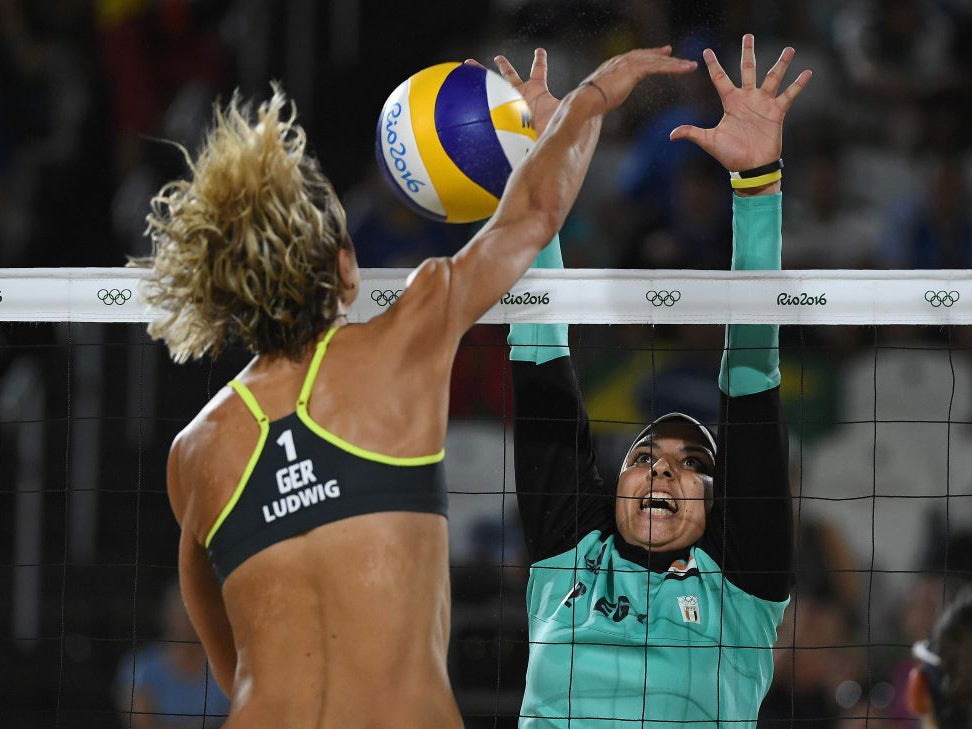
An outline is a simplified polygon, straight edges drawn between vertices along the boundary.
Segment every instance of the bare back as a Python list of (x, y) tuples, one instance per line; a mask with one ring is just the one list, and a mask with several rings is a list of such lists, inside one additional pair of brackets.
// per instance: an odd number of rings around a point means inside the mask
[[(221, 596), (237, 658), (232, 681), (233, 707), (227, 727), (266, 727), (311, 728), (360, 726), (461, 727), (461, 721), (447, 678), (446, 657), (449, 635), (449, 591), (447, 525), (442, 515), (381, 510), (332, 522), (262, 549), (233, 570), (222, 585)], [(400, 458), (425, 456), (441, 450), (447, 424), (449, 373), (455, 346), (431, 331), (428, 296), (436, 296), (435, 287), (426, 286), (368, 324), (344, 326), (334, 334), (311, 390), (307, 411), (326, 430), (361, 449)], [(200, 548), (240, 481), (260, 437), (260, 426), (239, 396), (225, 387), (182, 434), (173, 450), (177, 473), (173, 505), (183, 504), (184, 553), (182, 558), (183, 590), (192, 615), (192, 569), (185, 560), (198, 560)], [(310, 355), (302, 362), (257, 357), (239, 376), (272, 422), (292, 413), (310, 364)]]

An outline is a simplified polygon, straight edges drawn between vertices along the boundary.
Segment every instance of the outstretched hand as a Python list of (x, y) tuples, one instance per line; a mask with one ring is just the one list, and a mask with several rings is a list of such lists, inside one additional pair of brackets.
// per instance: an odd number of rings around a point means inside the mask
[[(524, 82), (509, 60), (504, 55), (498, 55), (493, 59), (500, 74), (513, 88), (517, 90), (526, 102), (530, 110), (533, 124), (538, 137), (543, 133), (550, 119), (559, 107), (561, 101), (551, 94), (547, 86), (547, 55), (545, 49), (537, 48), (534, 53), (534, 57), (529, 78)], [(474, 59), (468, 59), (464, 62), (484, 69), (486, 67)]]
[(793, 47), (786, 47), (776, 63), (767, 74), (761, 86), (756, 87), (756, 69), (753, 34), (743, 36), (741, 60), (741, 87), (734, 86), (711, 49), (702, 52), (711, 78), (723, 104), (724, 116), (714, 128), (704, 129), (689, 125), (681, 125), (671, 132), (670, 140), (684, 139), (693, 142), (710, 154), (729, 171), (748, 170), (774, 162), (781, 157), (783, 119), (793, 102), (809, 82), (812, 75), (810, 70), (803, 70), (793, 83), (777, 96), (784, 76), (795, 53)]
[(529, 78), (524, 82), (506, 57), (502, 55), (497, 55), (494, 61), (501, 76), (517, 90), (523, 97), (530, 109), (538, 138), (544, 131), (549, 121), (559, 106), (560, 100), (553, 96), (547, 86), (547, 55), (545, 49), (539, 47), (535, 52)]
[(636, 85), (648, 76), (662, 74), (684, 74), (694, 71), (697, 67), (697, 62), (671, 56), (671, 46), (666, 46), (661, 48), (645, 49), (636, 49), (616, 56), (606, 61), (582, 82), (579, 89), (590, 85), (599, 92), (604, 102), (602, 113), (615, 108), (624, 102)]
[[(659, 48), (635, 50), (615, 57), (605, 62), (585, 80), (584, 84), (593, 85), (603, 97), (604, 111), (615, 108), (628, 96), (638, 81), (649, 75), (668, 73), (673, 74), (688, 73), (696, 68), (697, 62), (671, 57), (671, 45)], [(547, 86), (547, 55), (544, 49), (538, 48), (535, 52), (529, 78), (525, 82), (504, 55), (497, 55), (494, 60), (501, 76), (519, 92), (529, 106), (538, 137), (542, 134), (560, 105), (560, 100), (553, 96)], [(471, 60), (466, 63), (477, 63)]]

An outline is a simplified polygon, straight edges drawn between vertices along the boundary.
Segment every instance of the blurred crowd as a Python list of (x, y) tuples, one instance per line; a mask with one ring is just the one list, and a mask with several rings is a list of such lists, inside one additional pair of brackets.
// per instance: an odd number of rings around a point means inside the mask
[[(312, 146), (343, 198), (362, 267), (404, 267), (457, 250), (476, 228), (436, 224), (411, 214), (388, 190), (373, 161), (373, 123), (386, 94), (407, 75), (436, 61), (505, 54), (524, 72), (536, 45), (549, 49), (551, 91), (564, 95), (604, 58), (633, 47), (673, 44), (675, 54), (693, 59), (712, 46), (733, 76), (739, 36), (755, 32), (758, 66), (767, 70), (785, 44), (798, 50), (792, 69), (813, 68), (815, 79), (785, 120), (784, 268), (972, 269), (972, 5), (962, 0), (485, 0), (402, 4), (381, 0), (0, 0), (0, 266), (118, 266), (146, 249), (143, 220), (151, 196), (165, 180), (184, 173), (182, 154), (165, 139), (194, 149), (202, 138), (214, 101), (234, 92), (263, 97), (277, 78), (296, 100)], [(903, 693), (911, 642), (925, 638), (949, 591), (972, 574), (972, 337), (960, 330), (804, 328), (783, 331), (783, 393), (791, 426), (798, 565), (795, 597), (780, 633), (774, 683), (759, 726), (913, 728)], [(61, 639), (53, 648), (17, 639), (0, 641), (0, 669), (36, 668), (0, 688), (0, 724), (37, 727), (62, 704), (90, 708), (58, 716), (59, 727), (197, 727), (200, 700), (213, 715), (225, 707), (202, 664), (189, 627), (170, 599), (175, 548), (159, 472), (149, 474), (144, 502), (102, 500), (105, 514), (143, 514), (133, 555), (106, 532), (132, 528), (103, 517), (98, 562), (152, 562), (151, 577), (125, 569), (86, 592), (45, 576), (46, 623)], [(722, 111), (702, 70), (692, 77), (648, 82), (608, 121), (587, 182), (562, 234), (566, 266), (595, 268), (728, 268), (731, 199), (725, 171), (690, 143), (670, 143), (668, 133), (679, 124), (713, 125)], [(524, 561), (511, 498), (483, 510), (459, 500), (453, 517), (455, 618), (452, 669), (468, 726), (514, 726), (525, 664)], [(716, 421), (719, 327), (573, 327), (572, 348), (605, 463), (616, 463), (634, 425), (671, 409)], [(454, 431), (472, 453), (503, 447), (510, 406), (504, 330), (480, 326), (470, 333), (457, 361), (453, 387)], [(126, 463), (158, 469), (180, 416), (198, 408), (180, 377), (212, 385), (221, 375), (199, 367), (177, 376), (156, 347), (122, 367), (119, 382), (155, 362), (148, 384), (159, 418), (153, 434), (105, 436), (105, 448), (129, 452)], [(7, 327), (0, 331), (0, 383), (13, 372), (25, 341), (39, 348), (65, 344), (64, 336)], [(121, 618), (129, 638), (100, 646), (90, 633), (111, 630)], [(105, 460), (105, 480), (135, 488)], [(68, 629), (60, 610), (91, 617)], [(0, 619), (12, 621), (12, 610), (0, 603)], [(4, 576), (17, 570), (5, 557)]]

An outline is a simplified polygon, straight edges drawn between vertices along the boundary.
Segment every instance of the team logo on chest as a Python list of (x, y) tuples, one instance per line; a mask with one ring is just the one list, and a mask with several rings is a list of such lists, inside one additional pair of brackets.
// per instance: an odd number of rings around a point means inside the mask
[(696, 561), (694, 557), (690, 557), (687, 561), (683, 560), (675, 560), (669, 567), (665, 576), (665, 580), (672, 579), (680, 581), (692, 577), (698, 577), (700, 574)]
[(694, 595), (687, 595), (683, 596), (678, 596), (677, 599), (683, 622), (688, 623), (701, 623), (700, 617), (699, 600), (698, 596)]

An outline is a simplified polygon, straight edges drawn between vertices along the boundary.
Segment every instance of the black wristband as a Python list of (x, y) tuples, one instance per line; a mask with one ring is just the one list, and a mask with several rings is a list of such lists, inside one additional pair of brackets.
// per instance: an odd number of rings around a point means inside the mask
[(732, 173), (732, 176), (741, 179), (745, 179), (757, 177), (769, 174), (778, 170), (782, 170), (784, 166), (782, 158), (778, 160), (749, 170)]

